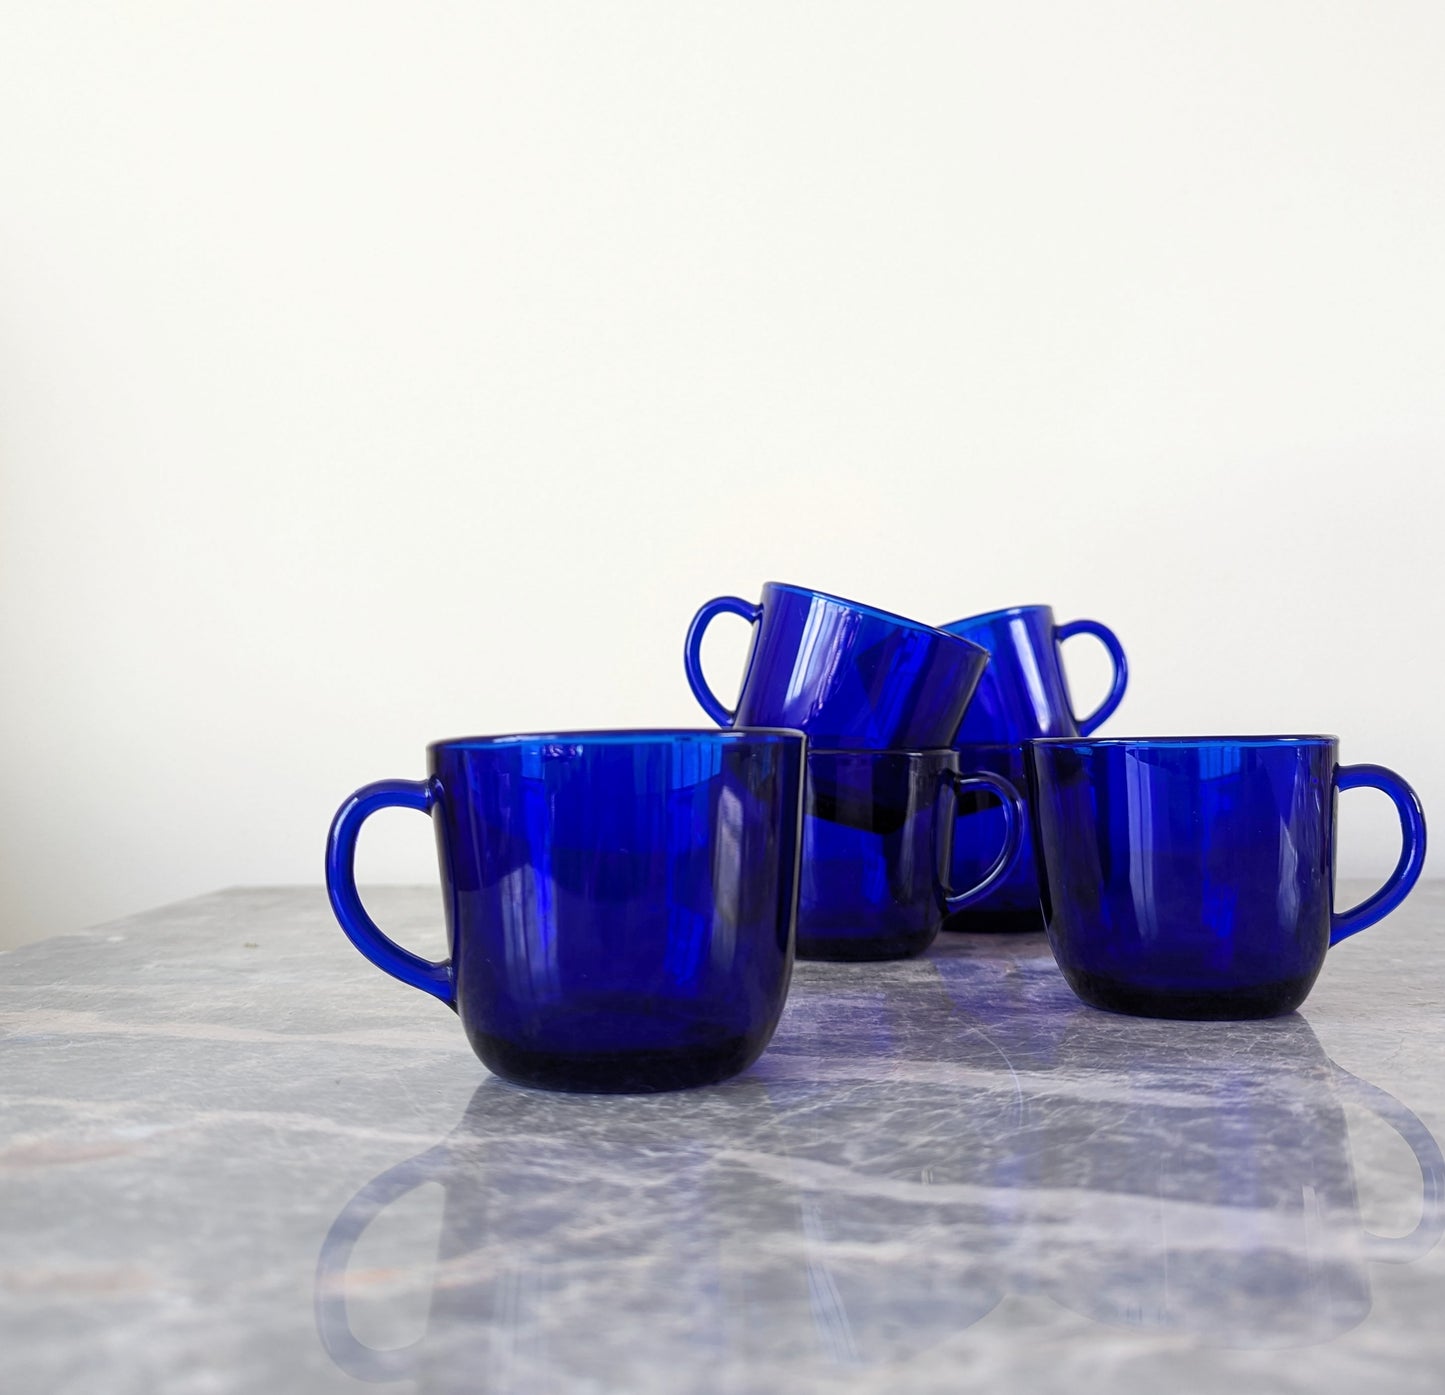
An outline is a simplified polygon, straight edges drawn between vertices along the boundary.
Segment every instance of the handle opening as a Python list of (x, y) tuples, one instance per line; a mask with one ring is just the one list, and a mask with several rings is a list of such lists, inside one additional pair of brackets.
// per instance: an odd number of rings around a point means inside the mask
[[(980, 901), (1013, 871), (1021, 848), (1025, 814), (1021, 797), (1013, 784), (1002, 776), (985, 771), (966, 773), (946, 771), (939, 795), (945, 790), (951, 791), (954, 799), (953, 817), (958, 816), (958, 796), (968, 789), (986, 789), (1000, 800), (1005, 822), (1003, 845), (983, 878), (973, 887), (963, 891), (953, 891), (944, 876), (940, 882), (943, 905), (951, 913), (966, 909)], [(946, 826), (941, 811), (937, 826), (941, 832)]]
[(1088, 634), (1099, 640), (1108, 652), (1113, 668), (1113, 675), (1109, 692), (1093, 712), (1082, 718), (1074, 714), (1075, 725), (1080, 736), (1088, 736), (1113, 714), (1122, 700), (1128, 683), (1128, 664), (1122, 645), (1113, 631), (1100, 622), (1082, 618), (1055, 628), (1055, 640), (1058, 645), (1077, 635)]
[(1336, 793), (1355, 788), (1374, 788), (1386, 794), (1394, 804), (1400, 820), (1402, 845), (1396, 867), (1379, 890), (1350, 910), (1333, 915), (1330, 942), (1332, 947), (1344, 939), (1376, 923), (1398, 907), (1414, 887), (1423, 869), (1426, 846), (1426, 827), (1421, 802), (1412, 787), (1393, 771), (1378, 765), (1339, 766), (1335, 775)]
[(355, 881), (356, 842), (362, 825), (373, 812), (386, 807), (402, 807), (429, 814), (436, 798), (431, 781), (390, 780), (371, 783), (352, 794), (339, 808), (329, 832), (326, 859), (326, 882), (331, 905), (341, 927), (356, 948), (376, 966), (401, 981), (437, 997), (454, 1009), (456, 1005), (450, 961), (431, 962), (394, 943), (375, 923), (363, 906)]
[(700, 608), (689, 625), (684, 648), (684, 668), (692, 692), (708, 716), (720, 727), (729, 728), (736, 723), (736, 711), (725, 707), (711, 690), (703, 674), (701, 660), (701, 648), (704, 634), (708, 626), (717, 615), (725, 613), (737, 615), (755, 624), (762, 615), (762, 606), (734, 596), (722, 596), (709, 601)]

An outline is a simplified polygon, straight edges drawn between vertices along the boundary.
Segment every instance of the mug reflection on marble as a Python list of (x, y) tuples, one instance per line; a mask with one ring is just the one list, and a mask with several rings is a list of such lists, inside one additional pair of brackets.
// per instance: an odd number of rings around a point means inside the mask
[[(641, 1390), (654, 1367), (672, 1371), (671, 1393), (766, 1387), (776, 1372), (804, 1360), (823, 1370), (900, 1362), (949, 1339), (990, 1312), (1004, 1295), (1008, 1251), (1021, 1233), (1018, 1195), (1010, 1184), (1019, 1107), (1018, 1086), (986, 1035), (963, 1026), (927, 961), (917, 961), (907, 990), (876, 991), (848, 969), (840, 982), (813, 980), (796, 986), (788, 1032), (753, 1073), (706, 1092), (637, 1099), (521, 1094), (484, 1082), (451, 1137), (364, 1185), (336, 1219), (322, 1248), (316, 1279), (317, 1328), (333, 1361), (360, 1380), (416, 1380), (423, 1392), (554, 1389), (585, 1378), (606, 1389)], [(349, 1274), (356, 1244), (386, 1209), (429, 1182), (441, 1186), (445, 1199), (435, 1263), (400, 1272), (381, 1258), (391, 1286), (430, 1294), (425, 1333), (401, 1349), (378, 1350), (357, 1339), (347, 1304), (368, 1292), (362, 1277)]]
[[(756, 1072), (707, 1092), (623, 1100), (522, 1093), (484, 1082), (451, 1137), (363, 1187), (332, 1224), (315, 1279), (321, 1341), (339, 1367), (366, 1381), (415, 1379), (421, 1392), (551, 1389), (588, 1379), (616, 1389), (642, 1389), (650, 1370), (669, 1369), (679, 1395), (762, 1385), (775, 1373), (903, 1363), (983, 1320), (1008, 1293), (1042, 1295), (1101, 1323), (1233, 1347), (1289, 1347), (1324, 1341), (1360, 1322), (1372, 1305), (1370, 1265), (1420, 1260), (1445, 1231), (1445, 1160), (1427, 1128), (1396, 1099), (1338, 1069), (1298, 1016), (1230, 1027), (1122, 1020), (1084, 1009), (1054, 971), (1041, 940), (952, 941), (929, 959), (891, 964), (873, 981), (844, 966), (816, 966), (795, 986), (789, 1026)], [(1419, 1168), (1420, 1219), (1408, 1236), (1373, 1236), (1362, 1223), (1343, 1105), (1363, 1105), (1403, 1137)], [(376, 1255), (367, 1276), (348, 1273), (357, 1241), (391, 1204), (430, 1181), (445, 1192), (435, 1263), (399, 1269)], [(354, 1336), (347, 1298), (360, 1301), (377, 1276), (430, 1301), (425, 1333), (397, 1351), (375, 1350)]]
[[(1221, 1347), (1282, 1348), (1323, 1342), (1359, 1323), (1371, 1308), (1370, 1264), (1416, 1262), (1445, 1234), (1445, 1157), (1424, 1123), (1394, 1097), (1338, 1068), (1300, 1015), (1227, 1025), (1114, 1017), (1087, 1009), (1063, 983), (1041, 938), (943, 942), (930, 962), (954, 1004), (1005, 1057), (1022, 1093), (1014, 1147), (1020, 1235), (1010, 1274), (1015, 1292), (1048, 1295), (1063, 1306), (1109, 1325), (1182, 1335)], [(1418, 1221), (1408, 1236), (1375, 1236), (1361, 1222), (1346, 1105), (1366, 1111), (1398, 1133), (1412, 1152), (1419, 1176), (1401, 1185), (1397, 1199), (1408, 1211), (1418, 1196)]]
[[(824, 1366), (875, 1365), (942, 1340), (993, 1307), (1002, 1294), (986, 1255), (973, 1242), (923, 1246), (916, 1235), (970, 1237), (976, 1222), (929, 1189), (914, 1167), (920, 1154), (946, 1165), (950, 1152), (939, 1137), (913, 1139), (906, 1164), (879, 1110), (857, 1102), (854, 1088), (824, 1087), (874, 1140), (863, 1151), (878, 1158), (817, 1169), (797, 1142), (818, 1116), (815, 1088), (802, 1082), (749, 1080), (648, 1101), (517, 1094), (484, 1082), (452, 1136), (367, 1183), (337, 1216), (321, 1249), (316, 1276), (316, 1317), (322, 1344), (340, 1369), (367, 1382), (411, 1380), (427, 1395), (568, 1388), (644, 1389), (658, 1368), (672, 1373), (667, 1390), (707, 1395), (719, 1388), (763, 1388), (771, 1374), (802, 1356)], [(361, 1340), (353, 1328), (378, 1271), (353, 1272), (353, 1253), (372, 1224), (407, 1195), (429, 1184), (441, 1187), (444, 1199), (434, 1264), (381, 1264), (389, 1282), (371, 1304), (429, 1299), (423, 1332), (402, 1346), (381, 1349)]]
[(802, 1194), (808, 1263), (819, 1295), (826, 1296), (828, 1322), (819, 1321), (839, 1359), (862, 1365), (912, 1360), (985, 1319), (1007, 1295), (1026, 1216), (1018, 1142), (1024, 1103), (1013, 1066), (974, 1017), (957, 1010), (932, 958), (889, 965), (885, 976), (866, 977), (842, 966), (800, 976), (794, 988), (789, 1029), (763, 1079), (776, 1119), (775, 1133), (785, 1152), (757, 1162), (787, 1176)]
[[(1174, 1022), (1145, 1048), (1127, 1044), (1079, 1011), (1050, 1071), (1024, 1083), (1031, 1123), (1025, 1139), (1038, 1171), (1031, 1203), (1031, 1285), (1070, 1309), (1109, 1325), (1187, 1335), (1213, 1346), (1279, 1349), (1323, 1342), (1357, 1325), (1371, 1310), (1370, 1262), (1409, 1263), (1426, 1255), (1445, 1231), (1445, 1158), (1425, 1125), (1399, 1101), (1330, 1062), (1307, 1023), (1297, 1016), (1219, 1028)], [(1360, 1106), (1394, 1129), (1409, 1146), (1419, 1169), (1420, 1219), (1409, 1235), (1374, 1235), (1361, 1223), (1344, 1103)]]
[[(411, 1380), (428, 1395), (562, 1388), (591, 1381), (609, 1389), (638, 1388), (654, 1364), (703, 1360), (746, 1365), (778, 1359), (767, 1345), (772, 1329), (733, 1321), (734, 1309), (718, 1297), (736, 1287), (782, 1309), (807, 1305), (805, 1277), (750, 1253), (748, 1239), (761, 1215), (790, 1209), (786, 1188), (733, 1208), (719, 1199), (717, 1154), (736, 1133), (735, 1121), (750, 1117), (766, 1127), (766, 1097), (757, 1082), (736, 1079), (713, 1090), (647, 1100), (516, 1093), (484, 1081), (451, 1135), (427, 1151), (386, 1171), (362, 1188), (335, 1219), (322, 1247), (316, 1277), (316, 1316), (322, 1343), (338, 1367), (367, 1382)], [(347, 1303), (367, 1293), (365, 1278), (350, 1271), (353, 1250), (374, 1221), (408, 1194), (429, 1183), (441, 1187), (444, 1199), (434, 1263), (394, 1272), (385, 1301), (395, 1303), (400, 1289), (430, 1294), (423, 1332), (405, 1345), (381, 1350), (357, 1337)]]

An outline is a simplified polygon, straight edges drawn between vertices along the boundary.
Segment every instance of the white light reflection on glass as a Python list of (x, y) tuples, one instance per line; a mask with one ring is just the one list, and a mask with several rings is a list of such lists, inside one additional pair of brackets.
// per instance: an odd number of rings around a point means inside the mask
[(735, 790), (725, 787), (718, 794), (712, 875), (714, 910), (710, 950), (710, 957), (715, 967), (725, 969), (730, 966), (736, 953), (738, 923), (741, 915), (744, 816), (742, 803)]
[(1024, 617), (1010, 618), (1009, 627), (1014, 641), (1013, 648), (1018, 658), (1034, 719), (1039, 730), (1047, 732), (1051, 729), (1050, 717), (1054, 707), (1031, 640), (1028, 624)]

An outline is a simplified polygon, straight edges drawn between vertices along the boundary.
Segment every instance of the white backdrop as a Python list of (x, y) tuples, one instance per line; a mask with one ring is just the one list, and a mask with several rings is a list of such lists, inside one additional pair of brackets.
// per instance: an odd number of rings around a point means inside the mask
[[(0, 3), (0, 938), (14, 943), (231, 883), (319, 882), (325, 827), (342, 795), (372, 777), (421, 775), (423, 743), (440, 735), (616, 724), (702, 724), (681, 674), (681, 635), (699, 601), (789, 579), (932, 620), (1036, 600), (1113, 624), (1129, 649), (1135, 682), (1107, 732), (1337, 731), (1345, 758), (1394, 764), (1445, 812), (1442, 508), (1445, 480), (1445, 6), (1423, 3), (751, 4), (128, 3)], [(434, 877), (427, 822), (399, 812), (376, 819), (361, 859), (372, 881)], [(1342, 800), (1343, 872), (1384, 876), (1398, 837), (1382, 796)], [(716, 686), (726, 691), (746, 643), (740, 621), (708, 646)], [(1081, 705), (1100, 689), (1102, 665), (1081, 639), (1072, 658)]]

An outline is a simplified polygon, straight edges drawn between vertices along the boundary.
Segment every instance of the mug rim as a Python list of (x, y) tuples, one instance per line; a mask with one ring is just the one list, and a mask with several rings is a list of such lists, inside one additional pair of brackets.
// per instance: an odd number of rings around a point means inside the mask
[(835, 594), (786, 582), (768, 581), (764, 586), (799, 596), (818, 598), (860, 613), (884, 620), (900, 627), (921, 631), (945, 638), (955, 643), (961, 643), (988, 655), (988, 650), (963, 636), (952, 633), (942, 628), (873, 606), (848, 599)]
[(1131, 747), (1157, 747), (1191, 748), (1228, 746), (1235, 747), (1296, 747), (1338, 744), (1340, 739), (1337, 735), (1315, 734), (1311, 735), (1238, 735), (1115, 737), (1098, 738), (1086, 737), (1049, 737), (1033, 738), (1025, 742), (1025, 746), (1080, 748)]
[(948, 626), (980, 624), (1018, 615), (1040, 612), (1052, 612), (1052, 605), (1039, 603), (1037, 604), (1026, 604), (1000, 608), (948, 622), (944, 627), (946, 633), (954, 633)]
[(593, 746), (629, 745), (729, 744), (782, 745), (807, 742), (806, 734), (797, 728), (751, 727), (739, 728), (600, 728), (562, 732), (513, 733), (446, 738), (428, 743), (426, 749), (429, 753), (444, 750), (488, 750), (526, 745), (554, 745), (583, 744)]

